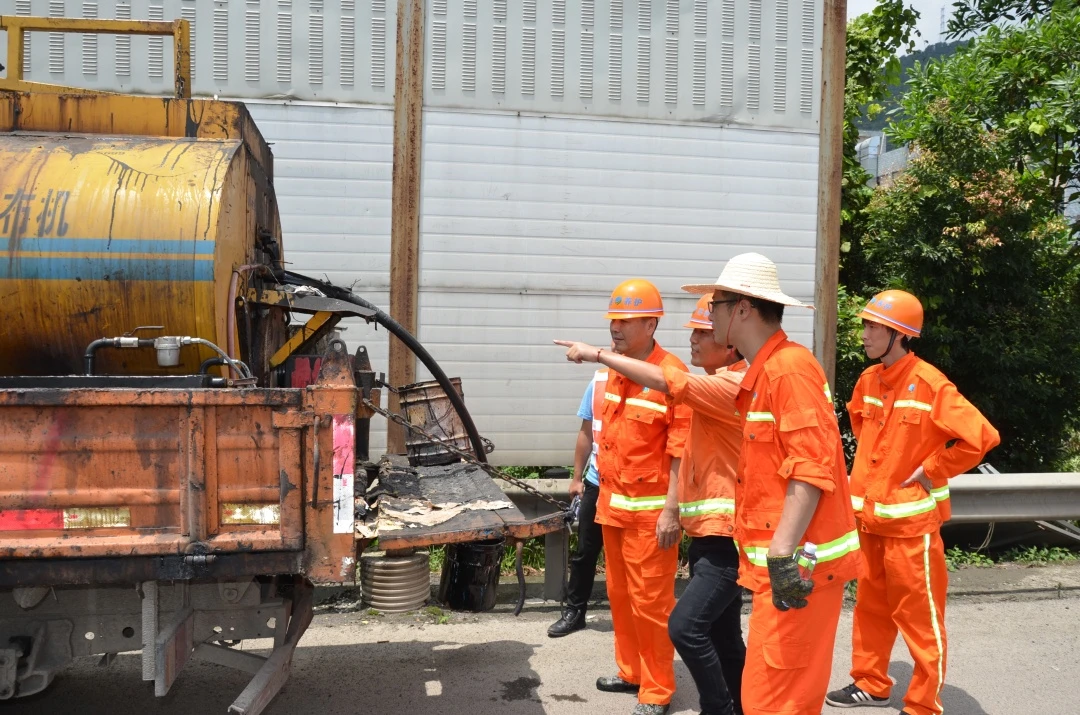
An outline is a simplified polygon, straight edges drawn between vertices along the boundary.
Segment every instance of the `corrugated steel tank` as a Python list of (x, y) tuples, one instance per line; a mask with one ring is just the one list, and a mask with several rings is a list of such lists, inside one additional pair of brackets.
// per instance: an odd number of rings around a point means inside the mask
[[(234, 269), (246, 264), (271, 262), (263, 247), (270, 241), (280, 245), (280, 225), (271, 182), (270, 152), (242, 105), (204, 100), (166, 100), (138, 97), (21, 95), (0, 93), (0, 156), (0, 298), (6, 318), (0, 332), (0, 375), (78, 374), (84, 349), (94, 338), (119, 336), (141, 326), (163, 325), (163, 330), (141, 332), (139, 336), (182, 335), (204, 338), (226, 349), (229, 285)], [(212, 351), (185, 347), (178, 368), (158, 368), (153, 350), (100, 350), (97, 357), (98, 374), (192, 374)], [(280, 343), (283, 337), (267, 338), (277, 327), (259, 326), (260, 340), (234, 340), (234, 354), (259, 362), (270, 345), (250, 350), (250, 342)], [(114, 118), (120, 111), (149, 114), (142, 122)]]

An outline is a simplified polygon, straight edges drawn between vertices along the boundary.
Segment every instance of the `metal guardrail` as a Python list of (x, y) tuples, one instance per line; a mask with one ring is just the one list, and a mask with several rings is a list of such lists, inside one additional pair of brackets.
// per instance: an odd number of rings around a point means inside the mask
[[(952, 523), (1036, 522), (1044, 527), (1080, 540), (1080, 529), (1067, 521), (1080, 519), (1080, 473), (1023, 473), (999, 474), (986, 464), (983, 468), (990, 473), (964, 474), (949, 480), (952, 505)], [(563, 577), (567, 564), (568, 532), (562, 531), (545, 536), (545, 574), (544, 599), (563, 600)], [(551, 509), (543, 501), (510, 484), (501, 484), (502, 489), (528, 518), (539, 516)], [(569, 479), (538, 479), (529, 481), (543, 494), (559, 499), (568, 500)]]
[[(1024, 522), (1080, 519), (1080, 473), (1025, 473), (1005, 474), (962, 474), (949, 481), (952, 506), (952, 523)], [(539, 479), (533, 481), (541, 492), (557, 498), (568, 499), (569, 479)], [(530, 507), (521, 490), (505, 485), (503, 490), (521, 507)]]

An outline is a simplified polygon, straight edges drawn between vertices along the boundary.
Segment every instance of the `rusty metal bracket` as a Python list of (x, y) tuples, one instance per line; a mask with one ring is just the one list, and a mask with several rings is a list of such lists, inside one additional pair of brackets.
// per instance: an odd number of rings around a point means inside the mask
[(246, 296), (248, 302), (267, 306), (282, 307), (294, 312), (314, 314), (325, 312), (359, 317), (369, 321), (374, 319), (375, 311), (363, 307), (347, 301), (327, 297), (317, 290), (303, 287), (307, 290), (284, 290), (277, 288), (250, 288)]
[(156, 21), (88, 19), (0, 15), (0, 29), (7, 30), (7, 79), (0, 79), (0, 90), (32, 92), (95, 94), (112, 94), (94, 90), (26, 81), (22, 74), (26, 32), (33, 31), (66, 32), (133, 35), (171, 35), (174, 41), (174, 92), (176, 98), (186, 99), (191, 97), (190, 27), (187, 20)]
[(272, 369), (276, 368), (285, 363), (289, 356), (318, 340), (340, 322), (341, 314), (328, 311), (318, 311), (287, 341), (279, 348), (269, 360), (269, 364)]

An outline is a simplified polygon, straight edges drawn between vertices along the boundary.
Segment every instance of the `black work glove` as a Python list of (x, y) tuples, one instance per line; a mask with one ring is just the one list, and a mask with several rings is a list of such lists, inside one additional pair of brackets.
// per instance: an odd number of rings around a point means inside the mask
[(766, 557), (774, 606), (781, 611), (786, 611), (790, 608), (804, 608), (807, 604), (806, 598), (812, 591), (815, 584), (812, 580), (803, 579), (800, 574), (798, 564), (793, 557), (789, 556)]

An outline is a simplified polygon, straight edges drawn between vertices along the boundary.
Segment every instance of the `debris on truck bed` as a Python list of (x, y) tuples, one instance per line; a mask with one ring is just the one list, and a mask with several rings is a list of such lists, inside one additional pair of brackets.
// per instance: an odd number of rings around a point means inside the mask
[[(355, 504), (357, 512), (356, 529), (358, 538), (379, 538), (382, 549), (413, 548), (432, 544), (474, 541), (532, 531), (535, 521), (529, 521), (505, 495), (492, 478), (479, 467), (463, 462), (439, 466), (410, 466), (404, 456), (386, 455), (378, 464), (377, 476), (366, 486), (358, 483)], [(532, 533), (525, 533), (521, 538), (528, 538)]]

